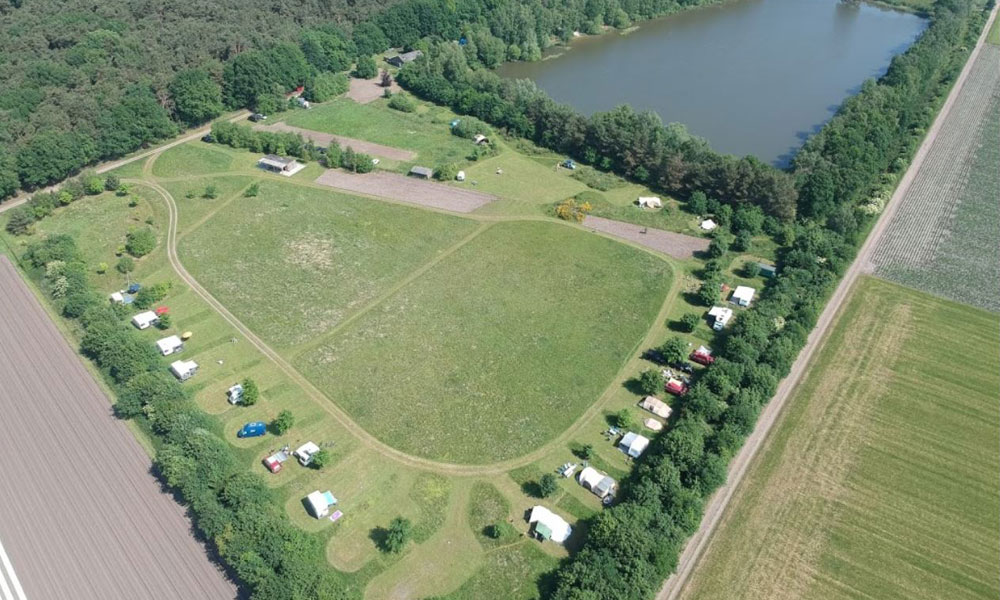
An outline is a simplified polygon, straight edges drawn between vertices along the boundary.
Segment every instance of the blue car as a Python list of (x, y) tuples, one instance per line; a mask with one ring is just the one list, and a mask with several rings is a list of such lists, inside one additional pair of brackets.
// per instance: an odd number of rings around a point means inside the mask
[(237, 432), (237, 438), (246, 438), (263, 436), (266, 432), (266, 424), (262, 421), (247, 423)]

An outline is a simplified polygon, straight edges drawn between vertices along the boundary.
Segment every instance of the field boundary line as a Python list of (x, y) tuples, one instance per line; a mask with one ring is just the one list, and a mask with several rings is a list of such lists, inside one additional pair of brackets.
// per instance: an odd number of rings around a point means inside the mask
[(656, 597), (657, 600), (676, 600), (684, 590), (702, 555), (711, 542), (713, 535), (735, 492), (742, 482), (750, 465), (768, 437), (784, 406), (801, 381), (816, 351), (827, 336), (831, 325), (842, 311), (845, 301), (859, 276), (866, 271), (874, 248), (897, 211), (902, 200), (915, 178), (964, 85), (973, 64), (978, 57), (1000, 6), (994, 6), (983, 30), (914, 157), (885, 208), (824, 308), (788, 374), (780, 383), (774, 396), (764, 408), (753, 431), (730, 464), (726, 483), (716, 491), (706, 504), (699, 529), (687, 541), (679, 558), (676, 571), (664, 583)]

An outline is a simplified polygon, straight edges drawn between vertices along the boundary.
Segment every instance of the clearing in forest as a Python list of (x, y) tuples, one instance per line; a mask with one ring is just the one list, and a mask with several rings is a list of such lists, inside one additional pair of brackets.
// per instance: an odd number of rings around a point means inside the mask
[(671, 268), (665, 261), (643, 251), (563, 225), (540, 222), (496, 223), (330, 338), (305, 349), (294, 359), (295, 366), (370, 433), (404, 452), (438, 460), (463, 463), (488, 463), (521, 455), (558, 435), (594, 403), (649, 329), (671, 285)]
[(1000, 545), (996, 533), (1000, 525), (996, 472), (1000, 469), (998, 402), (998, 319), (996, 315), (872, 278), (863, 278), (778, 426), (740, 488), (683, 596), (689, 599), (727, 598), (826, 599), (847, 598), (984, 600), (1000, 596)]
[(922, 166), (875, 250), (873, 257), (874, 271), (879, 276), (948, 298), (1000, 312), (1000, 297), (996, 294), (1000, 281), (1000, 246), (996, 243), (1000, 233), (1000, 141), (1000, 47), (987, 44), (983, 47), (961, 92)]

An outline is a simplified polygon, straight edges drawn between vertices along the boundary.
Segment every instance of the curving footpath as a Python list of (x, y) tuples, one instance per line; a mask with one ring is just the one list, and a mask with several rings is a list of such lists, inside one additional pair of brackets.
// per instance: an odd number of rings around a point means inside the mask
[(676, 572), (666, 581), (657, 596), (657, 600), (675, 600), (679, 598), (732, 498), (747, 472), (748, 468), (779, 416), (786, 402), (802, 378), (814, 353), (824, 340), (825, 335), (843, 305), (859, 275), (868, 271), (873, 251), (899, 207), (902, 200), (920, 169), (944, 122), (951, 110), (985, 41), (991, 25), (997, 16), (998, 5), (994, 7), (977, 44), (955, 82), (950, 93), (884, 211), (825, 307), (807, 341), (785, 379), (781, 382), (775, 395), (762, 412), (754, 430), (730, 464), (727, 481), (712, 497), (706, 505), (700, 527), (687, 543), (679, 559)]

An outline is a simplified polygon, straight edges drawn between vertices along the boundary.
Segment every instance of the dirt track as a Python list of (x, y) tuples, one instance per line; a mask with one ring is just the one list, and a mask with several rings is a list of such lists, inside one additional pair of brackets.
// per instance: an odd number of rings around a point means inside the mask
[(321, 147), (329, 147), (331, 141), (335, 141), (342, 148), (350, 147), (356, 151), (379, 157), (405, 162), (414, 160), (417, 156), (415, 152), (353, 138), (306, 129), (288, 125), (282, 122), (264, 126), (260, 125), (254, 126), (254, 130), (267, 131), (278, 131), (298, 133), (308, 140), (312, 140), (315, 144)]
[(4, 456), (0, 485), (0, 540), (28, 600), (118, 600), (236, 597), (236, 589), (207, 557), (205, 549), (190, 535), (190, 524), (182, 508), (163, 492), (150, 471), (151, 462), (125, 425), (112, 417), (109, 400), (48, 317), (8, 259), (0, 255), (0, 403), (3, 431), (0, 437), (0, 456)]
[(462, 213), (468, 213), (497, 199), (492, 195), (388, 172), (378, 171), (366, 174), (355, 174), (339, 170), (328, 170), (315, 180), (319, 184), (405, 203)]
[[(345, 96), (361, 104), (367, 104), (379, 98), (383, 97), (385, 89), (380, 84), (380, 75), (370, 79), (359, 79), (352, 77), (349, 81), (349, 89)], [(403, 91), (394, 80), (389, 90), (394, 94)]]
[(731, 462), (727, 481), (712, 497), (706, 505), (700, 527), (687, 543), (679, 559), (676, 572), (664, 584), (657, 596), (657, 600), (675, 600), (679, 598), (723, 515), (735, 491), (739, 486), (747, 470), (781, 412), (784, 405), (804, 374), (813, 354), (820, 345), (858, 277), (868, 268), (874, 248), (881, 238), (920, 169), (943, 124), (951, 110), (985, 41), (986, 33), (998, 13), (995, 6), (990, 18), (973, 51), (958, 77), (950, 93), (888, 204), (821, 314), (814, 329), (785, 379), (781, 382), (775, 395), (762, 412), (754, 430)]
[(618, 237), (663, 253), (679, 259), (691, 258), (695, 252), (708, 250), (709, 240), (686, 235), (593, 216), (586, 216), (582, 225), (592, 230)]

